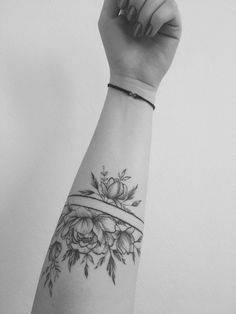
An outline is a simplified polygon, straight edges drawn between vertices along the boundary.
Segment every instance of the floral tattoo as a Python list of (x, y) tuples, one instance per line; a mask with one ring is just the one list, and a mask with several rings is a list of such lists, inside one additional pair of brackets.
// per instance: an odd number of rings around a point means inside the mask
[[(143, 221), (132, 213), (126, 206), (137, 207), (141, 201), (135, 201), (128, 205), (128, 201), (132, 200), (137, 189), (137, 185), (130, 190), (124, 182), (132, 178), (126, 175), (126, 170), (119, 173), (117, 178), (109, 177), (107, 172), (104, 167), (101, 173), (101, 178), (98, 182), (93, 173), (91, 184), (95, 191), (91, 190), (80, 191), (79, 194), (69, 196), (58, 223), (50, 246), (48, 252), (47, 261), (47, 265), (42, 273), (44, 280), (44, 286), (48, 287), (50, 296), (52, 297), (54, 284), (59, 277), (61, 271), (60, 262), (66, 262), (68, 269), (71, 273), (72, 268), (76, 263), (80, 263), (83, 268), (84, 275), (87, 279), (91, 268), (96, 269), (104, 266), (113, 283), (116, 284), (116, 270), (117, 263), (125, 264), (129, 255), (134, 263), (141, 252), (140, 248), (142, 239), (142, 231), (137, 226), (135, 221), (143, 223)], [(118, 209), (118, 213), (125, 210), (127, 218), (125, 221), (114, 214)], [(95, 208), (84, 204), (85, 200), (87, 202), (92, 201), (97, 204), (98, 200), (103, 201)], [(102, 211), (104, 201), (111, 209), (111, 213)], [(81, 201), (73, 203), (72, 201), (75, 196)], [(97, 198), (91, 196), (96, 194)], [(112, 206), (116, 207), (114, 212)]]
[(95, 196), (107, 203), (116, 205), (118, 207), (128, 212), (132, 212), (129, 207), (138, 207), (142, 200), (138, 200), (130, 202), (134, 197), (136, 191), (139, 185), (134, 186), (133, 188), (129, 189), (126, 183), (131, 177), (126, 175), (126, 168), (121, 173), (120, 171), (116, 177), (109, 176), (104, 166), (101, 173), (100, 171), (101, 176), (99, 181), (91, 172), (91, 185), (93, 188), (93, 190), (89, 190), (91, 189), (80, 191), (79, 193), (84, 196)]

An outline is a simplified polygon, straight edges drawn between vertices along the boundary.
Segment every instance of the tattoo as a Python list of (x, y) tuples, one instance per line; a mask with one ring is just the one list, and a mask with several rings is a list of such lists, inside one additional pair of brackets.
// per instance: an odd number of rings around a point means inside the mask
[(84, 196), (91, 196), (91, 195), (95, 196), (103, 201), (107, 203), (116, 205), (119, 208), (127, 212), (133, 213), (128, 207), (138, 207), (142, 200), (138, 200), (130, 202), (134, 197), (136, 191), (138, 187), (138, 184), (129, 190), (127, 185), (125, 182), (132, 178), (126, 175), (126, 168), (121, 172), (119, 172), (117, 176), (113, 177), (108, 175), (108, 171), (106, 171), (104, 165), (101, 173), (100, 171), (101, 176), (99, 182), (92, 172), (91, 174), (91, 185), (93, 188), (93, 190), (88, 189), (88, 190), (79, 191), (80, 194)]
[[(133, 199), (138, 186), (129, 190), (124, 182), (132, 178), (126, 175), (126, 169), (119, 173), (117, 177), (109, 177), (105, 167), (103, 168), (99, 182), (92, 172), (91, 177), (91, 184), (94, 190), (84, 190), (69, 196), (60, 218), (48, 252), (47, 259), (48, 263), (41, 276), (45, 278), (44, 285), (48, 287), (50, 296), (52, 297), (54, 284), (59, 277), (61, 271), (60, 262), (66, 262), (70, 273), (72, 268), (76, 263), (80, 263), (83, 268), (84, 275), (87, 279), (91, 268), (96, 269), (104, 267), (115, 285), (116, 281), (116, 262), (126, 264), (127, 258), (130, 256), (134, 262), (141, 252), (140, 248), (142, 239), (142, 231), (143, 221), (128, 209), (127, 206), (137, 207), (141, 201), (135, 201), (130, 204), (127, 202)], [(124, 210), (126, 215), (124, 222)]]

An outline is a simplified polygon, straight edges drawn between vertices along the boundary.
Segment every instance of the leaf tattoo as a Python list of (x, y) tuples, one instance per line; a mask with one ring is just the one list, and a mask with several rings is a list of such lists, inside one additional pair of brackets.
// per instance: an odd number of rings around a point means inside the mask
[(92, 178), (91, 180), (91, 184), (97, 191), (99, 186), (98, 183), (98, 182), (96, 178), (92, 172), (91, 174)]

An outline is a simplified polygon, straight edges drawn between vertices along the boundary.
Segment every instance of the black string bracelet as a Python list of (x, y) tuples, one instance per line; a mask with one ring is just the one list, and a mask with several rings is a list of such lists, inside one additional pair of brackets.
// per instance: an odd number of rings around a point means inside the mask
[(142, 100), (149, 104), (152, 108), (154, 111), (155, 109), (155, 105), (148, 100), (141, 96), (137, 94), (132, 92), (132, 91), (127, 90), (120, 87), (112, 84), (110, 82), (107, 86), (112, 88), (123, 92), (129, 96), (134, 97), (132, 98)]

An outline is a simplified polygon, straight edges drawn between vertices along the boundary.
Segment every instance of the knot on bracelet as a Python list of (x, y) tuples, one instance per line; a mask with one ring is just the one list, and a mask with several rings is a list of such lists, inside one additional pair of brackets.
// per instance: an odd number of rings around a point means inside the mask
[(152, 108), (154, 111), (155, 109), (155, 105), (148, 100), (136, 93), (133, 93), (133, 92), (122, 88), (118, 86), (114, 85), (110, 83), (109, 82), (108, 87), (110, 87), (125, 93), (129, 96), (133, 97), (133, 98), (142, 100), (149, 104)]
[(132, 97), (137, 98), (138, 95), (137, 94), (130, 91), (129, 90), (128, 95)]

